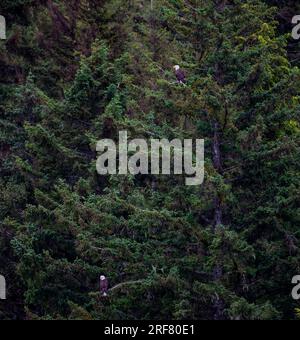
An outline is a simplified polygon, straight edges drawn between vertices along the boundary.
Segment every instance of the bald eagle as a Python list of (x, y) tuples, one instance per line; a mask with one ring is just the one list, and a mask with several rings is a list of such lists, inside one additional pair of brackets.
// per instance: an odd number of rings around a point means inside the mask
[(182, 84), (186, 84), (186, 76), (184, 71), (182, 70), (181, 69), (179, 65), (175, 65), (174, 67), (175, 73), (178, 83)]
[(100, 292), (101, 296), (106, 297), (107, 297), (108, 293), (108, 282), (107, 278), (103, 275), (101, 275), (100, 278)]

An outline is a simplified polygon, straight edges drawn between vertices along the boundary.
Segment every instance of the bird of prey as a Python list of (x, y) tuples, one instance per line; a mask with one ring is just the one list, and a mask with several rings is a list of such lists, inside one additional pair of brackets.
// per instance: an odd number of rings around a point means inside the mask
[(186, 77), (185, 72), (181, 69), (179, 65), (175, 65), (174, 68), (176, 77), (179, 84), (186, 84)]
[(108, 294), (108, 282), (107, 278), (103, 275), (101, 275), (100, 278), (100, 292), (101, 296), (106, 297)]

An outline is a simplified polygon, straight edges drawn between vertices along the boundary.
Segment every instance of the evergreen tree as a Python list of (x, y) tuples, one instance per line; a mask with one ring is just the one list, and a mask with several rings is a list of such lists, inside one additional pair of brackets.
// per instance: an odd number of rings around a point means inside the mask
[[(8, 283), (8, 300), (0, 306), (0, 319), (115, 319), (293, 319), (297, 318), (298, 303), (290, 299), (291, 278), (299, 272), (299, 145), (300, 139), (298, 54), (292, 51), (298, 44), (290, 40), (290, 26), (282, 15), (286, 8), (297, 8), (296, 2), (255, 0), (215, 1), (192, 0), (186, 1), (144, 1), (98, 0), (50, 1), (2, 1), (0, 8), (8, 18), (8, 40), (0, 42), (1, 77), (0, 92), (0, 190), (0, 273), (6, 276)], [(117, 139), (120, 130), (127, 130), (130, 138), (204, 138), (206, 151), (205, 182), (201, 187), (188, 187), (181, 176), (99, 176), (96, 171), (96, 142), (103, 138)], [(109, 277), (111, 291), (107, 299), (101, 299), (98, 292), (100, 273)], [(177, 63), (186, 70), (187, 78), (186, 86), (178, 84), (171, 68)]]

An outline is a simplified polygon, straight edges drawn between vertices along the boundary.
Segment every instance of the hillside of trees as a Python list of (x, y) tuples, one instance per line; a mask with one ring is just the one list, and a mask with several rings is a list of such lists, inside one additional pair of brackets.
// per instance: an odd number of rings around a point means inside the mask
[[(293, 16), (300, 13), (300, 2), (289, 0), (0, 0), (0, 13), (7, 21), (7, 39), (0, 42), (0, 274), (6, 277), (8, 298), (0, 302), (0, 320), (163, 320), (267, 320), (296, 319), (300, 302), (292, 299), (292, 278), (300, 272), (300, 43), (291, 38)], [(127, 130), (130, 138), (205, 139), (205, 182), (200, 186), (186, 186), (184, 176), (128, 175), (100, 176), (96, 170), (96, 142), (104, 138), (117, 139), (120, 130)], [(108, 278), (111, 290), (104, 300), (99, 294), (99, 277), (102, 273)], [(173, 66), (179, 64), (186, 74), (187, 85), (177, 84)]]

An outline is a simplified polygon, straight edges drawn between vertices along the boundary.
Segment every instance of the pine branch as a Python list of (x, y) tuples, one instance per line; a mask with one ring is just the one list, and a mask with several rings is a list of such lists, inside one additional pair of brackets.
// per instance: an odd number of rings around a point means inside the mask
[(129, 281), (118, 284), (112, 288), (108, 290), (110, 291), (108, 292), (112, 292), (118, 289), (124, 287), (122, 286), (127, 286), (139, 284), (146, 282), (146, 280), (137, 280), (135, 281)]

